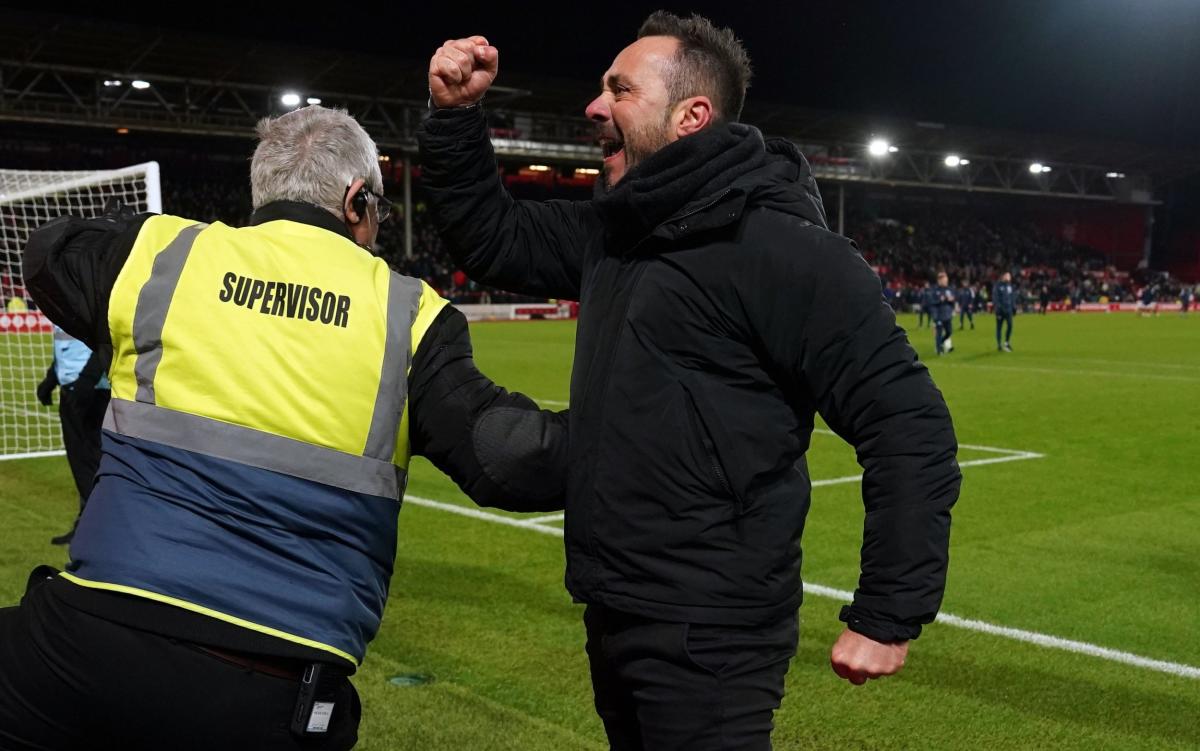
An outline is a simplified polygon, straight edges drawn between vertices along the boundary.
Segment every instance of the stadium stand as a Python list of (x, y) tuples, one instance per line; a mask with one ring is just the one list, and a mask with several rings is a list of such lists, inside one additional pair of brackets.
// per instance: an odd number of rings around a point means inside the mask
[[(1083, 302), (1134, 302), (1146, 284), (1155, 286), (1158, 300), (1175, 300), (1184, 282), (1164, 273), (1125, 267), (1095, 248), (1056, 236), (1018, 212), (983, 218), (965, 209), (918, 212), (900, 219), (849, 214), (846, 234), (856, 241), (865, 257), (881, 275), (890, 298), (898, 308), (915, 306), (920, 288), (944, 269), (956, 286), (967, 280), (986, 287), (1005, 270), (1013, 272), (1031, 308), (1043, 284), (1055, 302), (1076, 297)], [(169, 213), (241, 226), (250, 221), (251, 201), (244, 177), (245, 163), (232, 156), (201, 149), (166, 152), (163, 171), (163, 207)], [(455, 267), (431, 223), (419, 180), (413, 182), (413, 255), (405, 256), (402, 219), (384, 225), (378, 238), (379, 255), (400, 272), (423, 279), (455, 303), (519, 303), (533, 300), (476, 284)], [(585, 198), (591, 193), (590, 178), (545, 181), (514, 170), (505, 178), (510, 191), (520, 198)], [(10, 142), (4, 156), (9, 165), (60, 163), (64, 166), (98, 161), (83, 144), (50, 154), (32, 144), (20, 151)], [(20, 275), (6, 268), (0, 278), (5, 299), (20, 295)], [(104, 151), (104, 162), (127, 163), (146, 158), (139, 151)], [(394, 197), (398, 188), (393, 179), (385, 187)]]

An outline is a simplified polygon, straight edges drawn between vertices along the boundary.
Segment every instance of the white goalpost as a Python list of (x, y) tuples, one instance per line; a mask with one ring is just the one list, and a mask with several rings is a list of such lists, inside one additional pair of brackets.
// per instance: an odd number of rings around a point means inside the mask
[(56, 408), (41, 406), (36, 397), (36, 388), (53, 360), (52, 324), (31, 301), (22, 281), (21, 256), (31, 233), (44, 224), (63, 215), (90, 217), (101, 215), (108, 200), (116, 197), (139, 212), (162, 212), (158, 163), (150, 162), (115, 170), (87, 171), (0, 170), (0, 460), (62, 453), (62, 440)]

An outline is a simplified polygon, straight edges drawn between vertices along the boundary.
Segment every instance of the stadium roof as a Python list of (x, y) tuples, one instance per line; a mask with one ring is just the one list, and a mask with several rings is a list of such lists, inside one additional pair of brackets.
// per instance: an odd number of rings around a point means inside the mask
[[(288, 46), (274, 42), (248, 43), (246, 39), (6, 10), (0, 30), (0, 49), (8, 73), (0, 98), (0, 116), (21, 119), (4, 111), (30, 85), (13, 74), (39, 66), (51, 76), (55, 68), (103, 71), (116, 77), (173, 78), (211, 85), (232, 84), (258, 87), (267, 98), (282, 90), (337, 92), (348, 97), (420, 103), (426, 90), (425, 63), (416, 54), (410, 59), (308, 46)], [(1122, 173), (1149, 175), (1157, 185), (1200, 172), (1200, 152), (1043, 134), (1009, 132), (931, 122), (906, 121), (754, 100), (752, 93), (743, 118), (767, 131), (807, 144), (824, 144), (832, 155), (859, 156), (870, 137), (883, 136), (903, 150), (1087, 166)], [(593, 94), (590, 86), (577, 80), (506, 70), (492, 105), (582, 120), (583, 107)], [(246, 110), (258, 108), (253, 101)]]

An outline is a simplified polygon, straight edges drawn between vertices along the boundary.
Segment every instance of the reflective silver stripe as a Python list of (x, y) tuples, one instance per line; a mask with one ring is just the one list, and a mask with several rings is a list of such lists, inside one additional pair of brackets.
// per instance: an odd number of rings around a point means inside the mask
[(394, 456), (399, 425), (407, 394), (407, 373), (412, 355), (410, 343), (412, 326), (418, 311), (422, 290), (421, 281), (392, 272), (390, 276), (387, 309), (387, 334), (378, 390), (371, 424), (364, 450), (364, 456), (390, 462)]
[(155, 257), (150, 277), (140, 290), (133, 319), (133, 339), (137, 355), (134, 372), (137, 384), (136, 401), (155, 404), (154, 380), (162, 355), (162, 333), (171, 300), (196, 236), (209, 225), (197, 224), (185, 228)]
[(406, 480), (403, 472), (388, 461), (359, 456), (245, 427), (144, 403), (113, 398), (110, 403), (103, 424), (105, 429), (122, 435), (150, 441), (359, 493), (397, 500)]

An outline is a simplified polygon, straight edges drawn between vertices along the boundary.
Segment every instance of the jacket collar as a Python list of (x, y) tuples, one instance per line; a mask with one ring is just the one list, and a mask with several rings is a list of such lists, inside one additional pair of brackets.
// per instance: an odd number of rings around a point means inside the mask
[(310, 225), (333, 232), (354, 242), (354, 238), (344, 224), (328, 211), (313, 204), (285, 200), (281, 200), (264, 205), (253, 212), (249, 224), (254, 226), (277, 220), (286, 220)]
[(595, 204), (606, 224), (611, 238), (620, 246), (633, 246), (664, 223), (672, 223), (675, 231), (687, 231), (687, 222), (675, 222), (718, 203), (735, 180), (763, 163), (765, 156), (762, 136), (755, 128), (735, 123), (715, 126), (668, 144), (633, 167), (617, 186), (607, 190), (597, 181), (598, 193)]
[(827, 227), (821, 195), (807, 160), (795, 145), (783, 139), (765, 139), (755, 127), (729, 122), (669, 144), (634, 167), (618, 185), (607, 191), (598, 180), (595, 204), (605, 222), (611, 250), (619, 254), (638, 252), (659, 252), (670, 247), (650, 242), (653, 237), (677, 243), (690, 235), (716, 230), (739, 221), (747, 207), (764, 207), (795, 216), (810, 224)]

